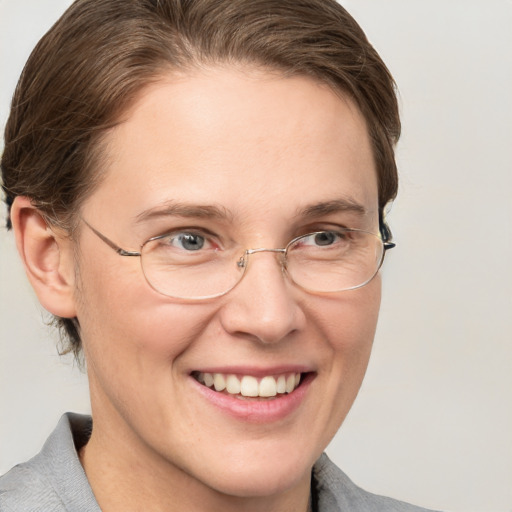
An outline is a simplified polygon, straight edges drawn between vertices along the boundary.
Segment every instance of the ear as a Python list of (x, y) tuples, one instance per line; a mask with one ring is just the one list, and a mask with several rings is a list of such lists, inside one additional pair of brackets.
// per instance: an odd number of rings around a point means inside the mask
[(20, 255), (30, 282), (42, 306), (53, 315), (65, 318), (72, 318), (76, 316), (75, 297), (75, 276), (73, 250), (72, 241), (63, 234), (59, 235), (57, 231), (50, 228), (37, 208), (32, 205), (28, 197), (16, 197), (11, 209), (11, 219), (16, 241), (17, 248)]

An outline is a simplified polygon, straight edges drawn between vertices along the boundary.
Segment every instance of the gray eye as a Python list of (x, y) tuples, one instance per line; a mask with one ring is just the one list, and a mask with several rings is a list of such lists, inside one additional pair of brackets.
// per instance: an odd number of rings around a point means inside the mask
[(316, 234), (314, 240), (316, 245), (321, 246), (325, 246), (330, 245), (334, 243), (337, 237), (337, 236), (334, 232), (330, 231), (325, 231)]
[(205, 244), (205, 238), (197, 234), (191, 233), (183, 233), (173, 237), (170, 244), (176, 247), (182, 248), (188, 251), (197, 251), (203, 248)]

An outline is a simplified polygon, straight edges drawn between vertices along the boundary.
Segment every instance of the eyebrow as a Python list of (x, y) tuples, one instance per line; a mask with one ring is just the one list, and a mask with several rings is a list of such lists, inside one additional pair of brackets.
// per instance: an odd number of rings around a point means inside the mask
[(158, 206), (144, 211), (135, 217), (137, 223), (141, 223), (151, 219), (162, 217), (173, 216), (189, 218), (205, 218), (221, 220), (230, 220), (232, 216), (225, 208), (214, 205), (201, 205), (182, 203), (171, 200), (164, 203)]
[(369, 212), (367, 208), (353, 200), (348, 198), (338, 199), (322, 202), (309, 205), (297, 212), (297, 216), (306, 219), (319, 217), (335, 213), (346, 212), (350, 212), (358, 214), (358, 216), (366, 216)]
[[(148, 220), (170, 216), (174, 216), (188, 218), (205, 218), (226, 221), (231, 221), (233, 217), (232, 213), (224, 207), (213, 205), (202, 205), (178, 202), (171, 199), (156, 207), (144, 211), (135, 217), (137, 223), (142, 223)], [(368, 209), (356, 202), (350, 199), (338, 199), (328, 201), (315, 203), (298, 210), (296, 216), (303, 219), (315, 218), (335, 213), (346, 212), (352, 212), (362, 217), (368, 214)]]

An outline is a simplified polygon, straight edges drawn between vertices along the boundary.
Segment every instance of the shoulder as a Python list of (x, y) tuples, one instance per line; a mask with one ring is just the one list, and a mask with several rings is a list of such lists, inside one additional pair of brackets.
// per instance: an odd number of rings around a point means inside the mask
[(425, 509), (386, 497), (370, 493), (358, 487), (323, 453), (313, 468), (313, 478), (318, 506), (318, 512), (336, 512), (340, 510), (348, 510), (356, 512), (433, 512)]
[(65, 510), (62, 507), (58, 498), (44, 474), (35, 467), (32, 460), (26, 463), (18, 465), (13, 468), (7, 473), (0, 478), (0, 512), (23, 511), (31, 512), (41, 510), (48, 510), (49, 512)]
[(40, 453), (30, 460), (13, 468), (0, 478), (0, 512), (63, 512), (67, 510), (77, 510), (99, 511), (99, 510), (78, 457), (75, 446), (79, 446), (87, 442), (92, 423), (90, 417), (68, 413), (62, 417), (57, 426), (44, 445)]

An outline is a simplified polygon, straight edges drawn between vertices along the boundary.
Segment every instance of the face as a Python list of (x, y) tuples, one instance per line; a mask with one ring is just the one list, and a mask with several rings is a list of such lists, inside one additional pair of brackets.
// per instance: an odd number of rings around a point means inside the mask
[[(173, 299), (158, 293), (146, 283), (138, 257), (121, 257), (84, 226), (80, 233), (78, 311), (88, 369), (96, 437), (101, 435), (107, 451), (125, 445), (139, 464), (182, 475), (190, 484), (237, 496), (260, 496), (283, 492), (309, 480), (310, 469), (342, 423), (359, 389), (368, 361), (377, 320), (380, 297), (379, 276), (360, 289), (330, 294), (309, 293), (295, 285), (283, 274), (277, 257), (271, 252), (253, 253), (246, 275), (236, 287), (222, 297), (196, 302)], [(244, 248), (282, 248), (292, 239), (305, 233), (342, 226), (378, 232), (376, 171), (364, 120), (354, 104), (306, 77), (285, 78), (262, 71), (222, 68), (181, 76), (169, 75), (146, 90), (121, 124), (109, 133), (105, 179), (82, 207), (81, 217), (125, 249), (136, 250), (150, 237), (178, 229), (192, 229)], [(272, 398), (249, 398), (210, 389), (196, 378), (202, 374), (262, 378), (301, 374), (301, 383), (293, 392)], [(205, 207), (214, 208), (220, 215), (204, 215)], [(358, 208), (331, 207), (348, 203), (357, 204)]]

